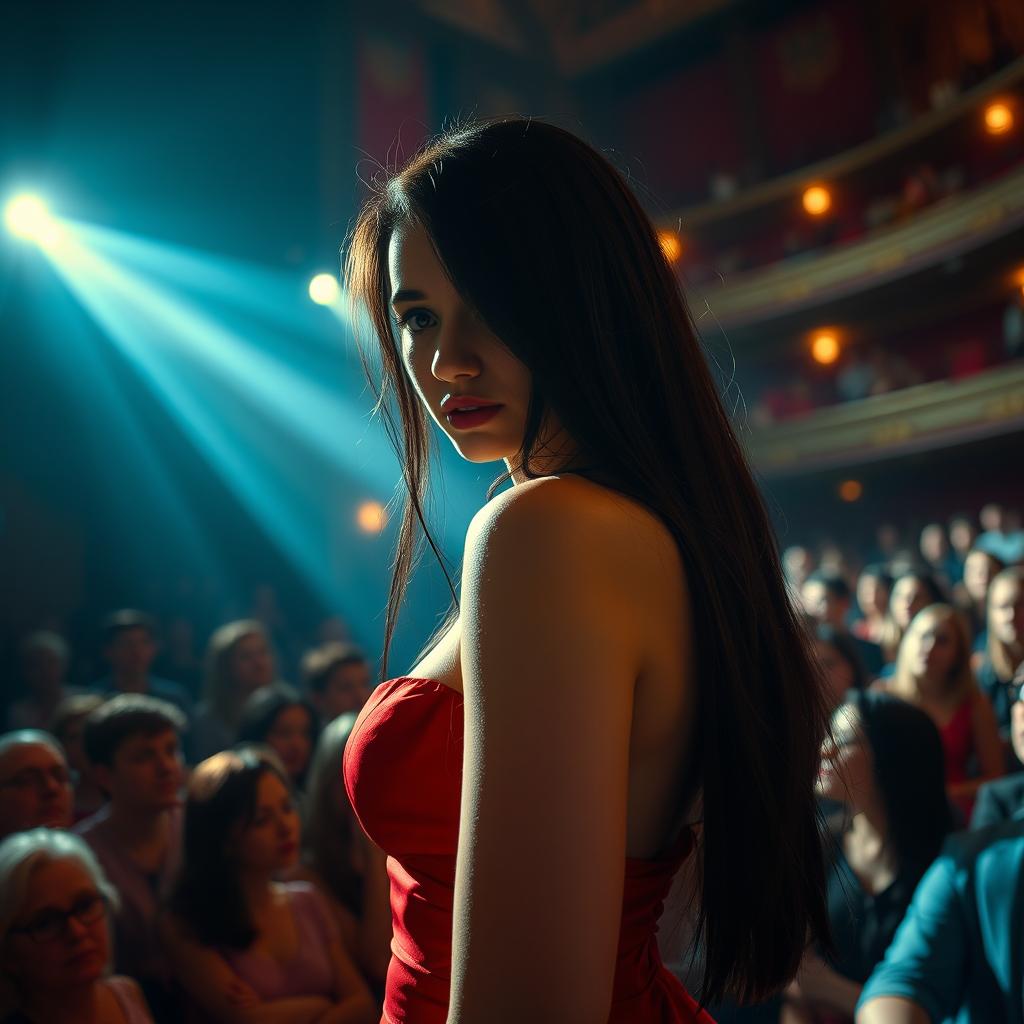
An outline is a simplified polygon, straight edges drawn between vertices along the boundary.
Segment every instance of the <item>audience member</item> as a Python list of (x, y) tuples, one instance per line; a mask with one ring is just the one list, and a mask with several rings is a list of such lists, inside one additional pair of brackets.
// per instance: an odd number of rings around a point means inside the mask
[(943, 751), (936, 727), (925, 712), (887, 694), (854, 691), (833, 716), (832, 738), (825, 745), (818, 788), (823, 797), (844, 804), (844, 813), (831, 823), (831, 861), (828, 880), (828, 903), (834, 958), (825, 959), (820, 951), (807, 953), (796, 979), (786, 992), (787, 1017), (851, 1021), (861, 988), (883, 956), (904, 915), (919, 880), (938, 853), (953, 824), (945, 793)]
[(905, 918), (884, 958), (863, 988), (856, 1016), (857, 1024), (924, 1024), (951, 1021), (991, 1024), (1021, 1021), (1020, 929), (1024, 911), (1024, 822), (1020, 819), (980, 831), (950, 836), (939, 857), (921, 880)]
[(960, 568), (959, 562), (950, 545), (945, 528), (942, 524), (933, 522), (923, 528), (920, 536), (919, 545), (920, 554), (933, 577), (947, 593), (951, 593), (953, 585), (957, 580)]
[(883, 653), (888, 663), (880, 674), (885, 677), (891, 676), (895, 669), (895, 662), (902, 638), (914, 617), (927, 606), (943, 603), (946, 599), (938, 585), (930, 575), (922, 571), (908, 571), (899, 576), (893, 584), (889, 601), (888, 621), (885, 626), (882, 647)]
[(876, 564), (865, 566), (858, 578), (856, 590), (857, 605), (862, 616), (851, 625), (851, 632), (862, 639), (881, 646), (884, 637), (892, 585), (892, 578), (883, 566)]
[(192, 715), (192, 703), (185, 689), (178, 683), (152, 675), (150, 670), (158, 650), (155, 635), (155, 625), (151, 617), (137, 610), (126, 609), (110, 614), (103, 624), (103, 652), (111, 670), (110, 675), (98, 681), (93, 688), (101, 694), (127, 693), (148, 695), (170, 703), (179, 708), (188, 720)]
[(1005, 568), (1004, 564), (991, 554), (975, 546), (968, 554), (964, 564), (963, 579), (957, 595), (957, 603), (968, 616), (972, 629), (974, 651), (983, 651), (987, 645), (986, 635), (988, 590), (992, 580)]
[(803, 583), (815, 568), (813, 555), (807, 547), (800, 545), (793, 545), (786, 548), (782, 557), (783, 561), (784, 575), (792, 593), (799, 597)]
[(95, 781), (91, 765), (86, 755), (82, 738), (86, 718), (105, 702), (106, 698), (96, 694), (84, 693), (65, 698), (58, 706), (47, 729), (62, 745), (74, 782), (73, 821), (77, 822), (94, 813), (105, 803), (106, 797)]
[[(994, 780), (980, 787), (971, 820), (971, 829), (978, 829), (1005, 822), (1024, 812), (1024, 772), (1018, 771), (1001, 779)], [(1013, 753), (1019, 764), (1024, 762), (1024, 702), (1020, 699), (1024, 685), (1024, 664), (1018, 668), (1013, 681), (1012, 691), (1014, 695), (1010, 711), (1010, 741)]]
[(270, 685), (276, 678), (276, 662), (263, 626), (256, 620), (236, 620), (219, 627), (211, 637), (206, 650), (204, 669), (204, 698), (196, 713), (192, 742), (192, 754), (198, 761), (231, 746), (235, 741), (241, 710), (249, 696), (261, 687)]
[(369, 662), (361, 650), (352, 644), (328, 643), (309, 651), (302, 660), (303, 685), (320, 716), (321, 722), (325, 724), (342, 714), (361, 710), (373, 689)]
[(183, 614), (177, 614), (165, 623), (164, 642), (156, 663), (156, 671), (173, 679), (184, 687), (192, 702), (198, 699), (202, 678), (202, 664), (196, 652), (196, 627), (191, 618)]
[(1005, 773), (1004, 759), (995, 716), (990, 703), (978, 689), (971, 671), (969, 641), (966, 627), (958, 613), (948, 605), (934, 604), (917, 613), (902, 639), (894, 675), (887, 685), (890, 692), (926, 710), (939, 730), (945, 756), (946, 784), (949, 797), (962, 814), (964, 822), (969, 820), (978, 786)]
[(317, 716), (314, 708), (297, 690), (283, 683), (276, 683), (257, 690), (248, 699), (241, 712), (237, 737), (238, 742), (266, 745), (277, 755), (288, 776), (292, 788), (297, 794), (302, 792), (318, 730)]
[(249, 747), (218, 754), (196, 766), (189, 784), (186, 804), (183, 864), (160, 929), (178, 978), (197, 1005), (216, 1021), (277, 1020), (305, 1024), (374, 1023), (380, 1015), (367, 988), (344, 948), (331, 913), (316, 888), (305, 882), (276, 883), (275, 878), (294, 867), (298, 856), (299, 822), (288, 782), (272, 759)]
[(819, 570), (809, 575), (804, 582), (800, 592), (805, 611), (821, 624), (830, 625), (834, 630), (847, 636), (856, 648), (863, 666), (873, 678), (881, 669), (883, 664), (882, 652), (879, 645), (857, 637), (848, 631), (847, 620), (852, 605), (852, 595), (849, 586), (841, 576)]
[(978, 685), (989, 698), (992, 704), (1004, 738), (1008, 737), (1010, 725), (1011, 685), (1014, 676), (1024, 664), (1024, 566), (1016, 566), (1004, 570), (994, 577), (988, 591), (986, 642), (977, 670)]
[(829, 706), (835, 708), (843, 704), (850, 690), (862, 690), (867, 683), (862, 661), (851, 636), (828, 624), (817, 624), (812, 634), (815, 654), (821, 667)]
[(12, 833), (43, 826), (56, 829), (65, 829), (71, 826), (73, 791), (72, 778), (64, 752), (54, 737), (40, 730), (18, 730), (0, 736), (0, 839)]
[(990, 554), (1004, 566), (1024, 561), (1024, 532), (1021, 528), (1019, 514), (1014, 510), (1008, 509), (999, 503), (990, 503), (983, 507), (979, 515), (984, 532), (976, 539), (975, 547)]
[(353, 712), (334, 718), (321, 733), (310, 767), (306, 802), (307, 812), (302, 834), (302, 864), (296, 874), (316, 884), (326, 894), (338, 924), (344, 944), (376, 993), (381, 994), (391, 956), (392, 920), (386, 855), (366, 837), (353, 814), (343, 782), (342, 763), (346, 743), (357, 716)]
[(978, 531), (973, 519), (969, 517), (960, 515), (950, 519), (948, 525), (948, 533), (951, 549), (958, 562), (958, 577), (952, 582), (957, 583), (961, 582), (963, 574), (963, 565), (968, 553), (972, 548), (978, 535)]
[(119, 896), (82, 840), (67, 832), (38, 828), (8, 837), (0, 845), (0, 957), (10, 1005), (4, 1020), (10, 1024), (82, 1021), (91, 1024), (146, 1024), (152, 1020), (140, 989), (131, 978), (108, 975), (110, 952), (108, 914), (118, 906)]
[(113, 914), (116, 932), (115, 968), (140, 982), (157, 1020), (180, 1020), (180, 1007), (176, 1004), (166, 962), (155, 928), (160, 897), (167, 894), (180, 861), (182, 763), (179, 735), (186, 722), (178, 707), (144, 694), (121, 694), (107, 701), (87, 718), (82, 740), (97, 783), (109, 795), (109, 803), (75, 830), (89, 844), (110, 880), (120, 892), (121, 907)]
[(27, 636), (21, 644), (21, 666), (26, 693), (24, 697), (11, 704), (7, 712), (7, 726), (9, 730), (30, 729), (45, 729), (60, 701), (74, 691), (66, 687), (66, 676), (69, 664), (68, 646), (60, 635), (48, 630), (39, 630)]

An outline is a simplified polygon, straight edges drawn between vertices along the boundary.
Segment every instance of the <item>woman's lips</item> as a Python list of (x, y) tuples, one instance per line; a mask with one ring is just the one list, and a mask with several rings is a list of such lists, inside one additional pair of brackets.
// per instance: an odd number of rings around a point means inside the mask
[(449, 423), (456, 429), (470, 429), (487, 422), (494, 417), (502, 407), (501, 405), (488, 405), (470, 411), (454, 410), (446, 414)]

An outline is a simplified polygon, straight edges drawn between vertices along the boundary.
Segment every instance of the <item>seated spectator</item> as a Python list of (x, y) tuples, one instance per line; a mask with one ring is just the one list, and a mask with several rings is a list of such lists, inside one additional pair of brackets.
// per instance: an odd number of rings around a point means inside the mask
[(149, 616), (139, 611), (126, 609), (111, 614), (103, 624), (103, 652), (111, 670), (110, 675), (98, 681), (93, 688), (100, 694), (130, 693), (148, 695), (173, 704), (190, 720), (193, 712), (191, 699), (185, 689), (178, 683), (151, 675), (151, 667), (158, 651), (155, 635), (155, 624)]
[(919, 549), (922, 557), (933, 577), (947, 593), (951, 593), (958, 574), (959, 564), (956, 555), (952, 552), (945, 528), (942, 524), (933, 522), (923, 527), (919, 542)]
[(978, 685), (991, 701), (1004, 739), (1008, 738), (1010, 726), (1011, 684), (1015, 675), (1024, 664), (1024, 566), (1002, 570), (993, 580), (988, 590), (986, 646), (977, 669)]
[(55, 829), (65, 829), (71, 826), (73, 792), (72, 777), (63, 751), (54, 737), (40, 730), (20, 730), (0, 735), (0, 839), (12, 833), (43, 826)]
[(948, 522), (948, 534), (952, 552), (957, 562), (956, 574), (952, 581), (956, 585), (962, 583), (964, 563), (968, 554), (973, 547), (978, 533), (974, 520), (966, 516), (955, 516)]
[(823, 671), (827, 699), (830, 707), (834, 709), (843, 704), (850, 690), (862, 690), (866, 684), (866, 676), (858, 651), (852, 642), (852, 637), (830, 625), (818, 624), (813, 631), (814, 652)]
[(3, 1018), (11, 1024), (34, 1022), (81, 1021), (141, 1024), (152, 1021), (141, 990), (131, 978), (108, 975), (110, 956), (109, 911), (118, 907), (118, 895), (82, 840), (70, 833), (39, 828), (8, 837), (0, 845), (0, 951), (4, 974), (14, 993), (14, 1011)]
[(166, 621), (164, 632), (164, 642), (155, 666), (159, 673), (173, 679), (183, 686), (192, 701), (198, 698), (202, 676), (202, 668), (200, 659), (196, 652), (196, 629), (193, 622), (188, 616), (178, 614)]
[(190, 781), (186, 802), (183, 864), (160, 928), (177, 977), (198, 1006), (215, 1021), (235, 1022), (276, 1020), (307, 1024), (317, 1021), (376, 1022), (380, 1015), (359, 973), (344, 950), (333, 917), (316, 888), (305, 882), (278, 883), (274, 879), (296, 866), (300, 825), (288, 782), (270, 757), (250, 748), (220, 753), (196, 766)]
[(851, 692), (850, 700), (833, 715), (833, 738), (825, 743), (818, 786), (821, 796), (845, 804), (845, 812), (830, 824), (833, 842), (829, 843), (828, 907), (835, 957), (827, 962), (819, 951), (806, 954), (795, 982), (785, 992), (788, 1007), (781, 1019), (798, 1017), (804, 1020), (852, 1021), (860, 989), (883, 956), (904, 915), (919, 880), (938, 853), (953, 824), (945, 794), (943, 751), (937, 730), (926, 713), (894, 697), (878, 693)]
[(316, 884), (327, 896), (346, 947), (376, 993), (382, 996), (385, 977), (391, 957), (392, 919), (386, 855), (368, 839), (354, 817), (344, 785), (342, 767), (345, 745), (356, 718), (355, 712), (334, 718), (321, 733), (309, 772), (306, 807), (307, 811), (302, 837), (302, 864), (295, 874)]
[(339, 715), (360, 710), (372, 692), (371, 669), (366, 657), (358, 648), (350, 644), (332, 643), (323, 645), (307, 652), (302, 661), (303, 682), (306, 691), (317, 710), (323, 724), (330, 722)]
[(975, 547), (990, 554), (1004, 566), (1024, 561), (1024, 532), (1021, 528), (1020, 518), (1018, 513), (997, 503), (991, 503), (983, 507), (979, 515), (984, 532), (976, 539)]
[(1003, 563), (991, 554), (976, 547), (966, 557), (962, 583), (957, 593), (957, 603), (969, 618), (974, 639), (973, 646), (974, 651), (983, 651), (987, 645), (986, 631), (988, 590), (992, 581), (1005, 567)]
[(978, 689), (971, 671), (967, 629), (958, 613), (948, 605), (938, 604), (925, 608), (915, 616), (901, 642), (895, 673), (888, 685), (890, 692), (920, 707), (928, 713), (939, 730), (945, 755), (946, 782), (949, 798), (962, 813), (964, 822), (969, 820), (977, 790), (983, 783), (1004, 775), (1004, 759), (995, 716), (990, 703)]
[(318, 730), (317, 715), (312, 705), (305, 700), (297, 690), (283, 683), (276, 683), (253, 692), (242, 709), (237, 737), (238, 742), (266, 745), (277, 755), (288, 776), (292, 790), (302, 793)]
[[(971, 828), (975, 830), (1006, 822), (1024, 812), (1024, 772), (1018, 772), (985, 784), (979, 789), (971, 821)], [(1024, 687), (1024, 664), (1014, 676), (1012, 691), (1014, 696), (1011, 706), (1010, 742), (1015, 757), (1020, 763), (1024, 763), (1024, 703), (1021, 699), (1021, 692)]]
[(814, 569), (814, 557), (807, 547), (800, 545), (792, 545), (783, 552), (782, 558), (785, 577), (792, 593), (799, 597), (804, 582)]
[(944, 603), (945, 598), (938, 585), (930, 575), (922, 571), (912, 570), (901, 574), (893, 584), (889, 602), (889, 612), (881, 646), (887, 664), (880, 674), (883, 678), (891, 676), (895, 670), (895, 662), (903, 635), (918, 612), (930, 605)]
[(62, 637), (52, 631), (37, 631), (26, 637), (21, 646), (21, 663), (26, 695), (9, 706), (7, 714), (7, 725), (10, 730), (29, 729), (45, 729), (60, 701), (75, 691), (67, 687), (65, 679), (69, 660), (68, 648)]
[(856, 589), (856, 601), (862, 617), (851, 624), (851, 632), (862, 639), (881, 646), (884, 635), (889, 606), (889, 599), (893, 581), (883, 566), (876, 564), (864, 567), (858, 578)]
[(848, 637), (857, 650), (866, 671), (873, 677), (881, 670), (883, 663), (881, 649), (879, 645), (855, 636), (848, 632), (846, 624), (852, 601), (850, 587), (842, 577), (819, 570), (809, 575), (804, 582), (800, 592), (805, 611), (820, 623), (828, 625)]
[(886, 954), (862, 990), (856, 1016), (856, 1024), (933, 1024), (954, 1020), (968, 1024), (994, 1024), (1021, 1020), (1021, 993), (1020, 930), (1024, 904), (1024, 821), (1018, 819), (1000, 826), (950, 837), (938, 858), (920, 882), (906, 916)]
[(82, 737), (86, 718), (105, 702), (105, 698), (95, 694), (84, 693), (65, 698), (57, 708), (49, 724), (48, 730), (61, 744), (74, 779), (73, 821), (77, 822), (94, 813), (106, 802), (106, 797), (95, 781), (90, 763), (85, 753)]
[(234, 745), (242, 708), (249, 696), (257, 690), (274, 682), (276, 677), (276, 661), (263, 626), (255, 620), (237, 620), (218, 627), (209, 641), (205, 655), (203, 700), (196, 713), (191, 747), (194, 759), (201, 760)]
[(182, 762), (179, 735), (186, 722), (178, 707), (149, 696), (123, 693), (107, 701), (87, 718), (82, 740), (97, 783), (109, 796), (109, 803), (75, 830), (88, 844), (121, 896), (121, 905), (113, 915), (116, 936), (115, 969), (138, 980), (158, 1021), (180, 1019), (180, 1007), (176, 1002), (155, 926), (160, 897), (167, 894), (180, 862)]

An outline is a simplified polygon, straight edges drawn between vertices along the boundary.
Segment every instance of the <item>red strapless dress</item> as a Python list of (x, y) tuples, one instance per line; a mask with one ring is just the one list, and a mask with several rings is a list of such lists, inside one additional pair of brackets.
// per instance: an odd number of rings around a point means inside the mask
[[(392, 956), (387, 976), (382, 1024), (445, 1024), (449, 1002), (454, 885), (460, 810), (463, 745), (463, 699), (460, 693), (434, 680), (404, 677), (379, 685), (359, 716), (346, 745), (343, 768), (346, 790), (358, 820), (369, 837), (387, 853), (393, 920)], [(622, 919), (609, 1024), (714, 1024), (663, 964), (654, 934), (672, 878), (692, 847), (691, 833), (685, 829), (675, 847), (658, 860), (626, 859)]]

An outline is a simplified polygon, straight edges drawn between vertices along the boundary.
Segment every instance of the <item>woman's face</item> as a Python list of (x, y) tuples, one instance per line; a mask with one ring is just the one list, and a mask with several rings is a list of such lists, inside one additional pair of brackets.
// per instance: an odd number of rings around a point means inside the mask
[(859, 713), (853, 705), (845, 704), (834, 711), (832, 722), (832, 736), (826, 738), (822, 750), (817, 789), (819, 796), (840, 802), (857, 809), (874, 799), (876, 790), (872, 752), (861, 726)]
[(923, 612), (915, 617), (903, 640), (908, 647), (906, 662), (910, 674), (916, 679), (928, 682), (944, 682), (951, 677), (961, 655), (956, 632), (948, 616)]
[(3, 948), (4, 969), (29, 990), (63, 991), (89, 984), (103, 976), (108, 963), (110, 948), (106, 905), (91, 876), (76, 859), (64, 858), (39, 865), (29, 876), (26, 895)]
[(230, 658), (230, 671), (242, 695), (247, 695), (264, 686), (274, 683), (276, 671), (273, 654), (265, 636), (259, 633), (251, 633), (240, 638), (233, 646)]
[(967, 557), (964, 564), (964, 574), (963, 578), (964, 586), (972, 600), (977, 604), (983, 604), (986, 600), (988, 588), (998, 569), (991, 557), (983, 551), (972, 551)]
[(890, 612), (898, 627), (902, 630), (906, 630), (914, 616), (929, 603), (929, 594), (924, 584), (917, 578), (904, 576), (894, 584), (890, 600)]
[(826, 698), (831, 708), (841, 704), (847, 692), (854, 684), (854, 671), (851, 665), (833, 645), (821, 640), (815, 640), (816, 654), (824, 672), (824, 682), (826, 690)]
[(242, 870), (273, 874), (292, 866), (297, 860), (299, 844), (299, 820), (292, 794), (273, 771), (265, 771), (259, 779), (256, 803), (252, 820), (241, 830), (237, 847), (237, 861)]
[(281, 760), (290, 778), (294, 781), (300, 778), (306, 770), (312, 751), (313, 741), (312, 736), (313, 724), (308, 710), (301, 705), (292, 705), (283, 709), (277, 716), (266, 737), (266, 742), (275, 752)]
[[(449, 438), (461, 456), (471, 462), (515, 460), (523, 441), (531, 390), (531, 374), (527, 367), (510, 352), (464, 301), (445, 274), (424, 227), (405, 221), (392, 234), (389, 247), (389, 270), (392, 289), (392, 311), (398, 327), (402, 360), (406, 371), (427, 413)], [(448, 401), (466, 395), (495, 409), (485, 421), (476, 423), (464, 416), (449, 416)]]
[(860, 575), (857, 584), (857, 601), (862, 612), (866, 615), (884, 615), (888, 607), (889, 597), (886, 587), (875, 575), (868, 573)]
[(988, 615), (988, 632), (1000, 643), (1011, 646), (1024, 644), (1024, 586), (1018, 579), (1006, 578), (993, 583), (989, 594)]

